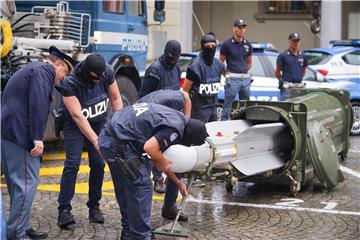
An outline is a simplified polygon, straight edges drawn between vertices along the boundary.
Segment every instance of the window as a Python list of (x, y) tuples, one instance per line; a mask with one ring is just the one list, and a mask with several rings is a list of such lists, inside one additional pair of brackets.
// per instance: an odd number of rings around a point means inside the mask
[(347, 54), (342, 57), (345, 62), (352, 65), (360, 65), (360, 50), (356, 51), (355, 51)]
[(330, 54), (326, 53), (327, 52), (313, 51), (304, 51), (304, 54), (308, 61), (308, 65), (313, 65), (322, 64), (326, 62), (331, 57)]
[(259, 56), (254, 56), (253, 54), (252, 61), (252, 66), (250, 70), (251, 74), (255, 76), (264, 77), (266, 77), (266, 75), (262, 65), (260, 61)]
[(258, 13), (254, 16), (259, 22), (263, 22), (266, 20), (285, 20), (291, 19), (294, 20), (309, 20), (313, 19), (312, 14), (312, 1), (258, 1)]
[(132, 16), (143, 16), (144, 14), (144, 6), (143, 1), (138, 1), (134, 0), (136, 1), (128, 1), (128, 14)]
[(190, 64), (191, 60), (196, 56), (191, 56), (181, 55), (178, 62), (179, 62), (180, 68), (182, 72), (186, 72), (189, 64)]
[(123, 14), (124, 12), (125, 7), (124, 6), (124, 1), (120, 0), (107, 0), (103, 2), (103, 8), (104, 12), (116, 13)]
[(265, 1), (265, 13), (269, 14), (278, 13), (311, 13), (311, 1)]

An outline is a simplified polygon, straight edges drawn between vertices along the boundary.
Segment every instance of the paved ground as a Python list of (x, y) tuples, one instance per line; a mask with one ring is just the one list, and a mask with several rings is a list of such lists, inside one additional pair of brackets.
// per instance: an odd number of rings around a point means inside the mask
[[(227, 193), (223, 182), (212, 182), (203, 187), (195, 187), (191, 198), (186, 207), (186, 211), (191, 219), (184, 226), (191, 231), (190, 239), (316, 239), (360, 239), (359, 225), (360, 224), (360, 137), (352, 137), (351, 141), (352, 145), (347, 161), (341, 164), (347, 181), (330, 192), (324, 191), (317, 182), (301, 191), (296, 198), (289, 198), (288, 189), (272, 185), (253, 185), (241, 183), (235, 187), (232, 193)], [(85, 204), (87, 200), (87, 187), (88, 171), (86, 155), (78, 176), (77, 193), (73, 201), (73, 212), (78, 223), (70, 230), (61, 230), (56, 226), (57, 216), (57, 199), (59, 188), (59, 182), (62, 170), (63, 160), (54, 160), (62, 157), (62, 155), (50, 153), (46, 156), (41, 169), (41, 182), (32, 209), (31, 223), (33, 227), (49, 233), (49, 239), (118, 239), (121, 231), (120, 214), (118, 206), (116, 202), (109, 172), (107, 171), (104, 183), (104, 196), (101, 203), (106, 219), (105, 225), (89, 224), (87, 208)], [(154, 194), (152, 221), (154, 228), (170, 223), (160, 218), (160, 211), (162, 204), (162, 196)], [(5, 207), (9, 210), (9, 201), (6, 188), (2, 188)], [(157, 235), (156, 239), (173, 239), (171, 238)]]

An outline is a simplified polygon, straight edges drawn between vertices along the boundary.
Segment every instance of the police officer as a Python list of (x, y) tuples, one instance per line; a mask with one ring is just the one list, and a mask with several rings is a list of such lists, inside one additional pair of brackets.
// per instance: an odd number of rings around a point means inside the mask
[[(164, 54), (157, 60), (147, 68), (145, 74), (143, 78), (141, 87), (139, 93), (140, 98), (154, 91), (161, 89), (168, 90), (166, 89), (176, 90), (180, 90), (180, 86), (181, 70), (178, 61), (181, 51), (181, 46), (179, 42), (175, 40), (171, 40), (166, 43), (164, 50)], [(153, 170), (154, 190), (158, 193), (165, 193), (165, 184), (164, 179), (162, 176), (162, 172), (157, 170), (154, 166)]]
[(183, 196), (188, 194), (185, 184), (180, 181), (170, 169), (170, 161), (163, 156), (162, 152), (172, 145), (177, 144), (182, 144), (187, 146), (194, 145), (202, 145), (207, 135), (205, 125), (200, 121), (186, 118), (181, 112), (162, 105), (150, 103), (138, 103), (113, 113), (105, 128), (101, 132), (99, 136), (99, 142), (101, 153), (108, 162), (114, 184), (116, 196), (122, 216), (122, 228), (121, 239), (150, 239), (152, 230), (150, 220), (152, 196), (152, 185), (150, 177), (151, 163), (141, 157), (143, 153), (147, 153), (150, 157), (153, 164), (160, 170), (166, 173), (170, 179), (174, 181)]
[(284, 100), (290, 97), (290, 92), (291, 88), (301, 88), (305, 86), (301, 82), (306, 70), (306, 68), (308, 65), (307, 60), (304, 55), (300, 50), (300, 41), (301, 39), (299, 33), (290, 33), (288, 38), (289, 42), (289, 48), (285, 51), (280, 54), (277, 59), (277, 64), (275, 72), (276, 77), (279, 79), (280, 100)]
[(104, 223), (104, 218), (99, 208), (99, 201), (101, 198), (105, 163), (98, 152), (98, 135), (105, 122), (107, 114), (107, 108), (110, 100), (112, 111), (116, 111), (122, 108), (122, 102), (112, 68), (107, 64), (102, 56), (98, 54), (92, 54), (76, 66), (67, 79), (62, 82), (57, 88), (63, 96), (63, 102), (66, 107), (63, 112), (65, 120), (64, 123), (64, 144), (66, 152), (66, 158), (62, 175), (58, 200), (59, 206), (58, 226), (64, 228), (75, 223), (75, 219), (70, 212), (72, 208), (70, 203), (74, 195), (77, 174), (80, 164), (83, 146), (85, 144), (88, 150), (90, 171), (89, 182), (89, 199), (87, 203), (89, 210), (89, 221), (95, 223)]
[[(191, 101), (189, 97), (188, 93), (180, 90), (158, 90), (147, 95), (139, 99), (138, 103), (154, 103), (166, 106), (179, 111), (184, 112), (185, 117), (190, 117), (191, 111)], [(178, 210), (176, 206), (176, 201), (179, 191), (175, 183), (170, 179), (166, 183), (164, 202), (162, 209), (162, 217), (173, 221), (176, 217)], [(188, 221), (188, 217), (185, 213), (181, 212), (178, 219), (180, 221)]]
[(164, 54), (157, 60), (146, 69), (145, 74), (143, 78), (141, 87), (139, 93), (139, 97), (142, 97), (154, 91), (161, 89), (165, 89), (180, 90), (180, 84), (181, 70), (178, 61), (181, 51), (181, 46), (179, 42), (175, 40), (171, 40), (166, 43), (164, 50)]
[(185, 81), (183, 89), (187, 92), (190, 92), (190, 96), (192, 101), (192, 118), (197, 119), (205, 123), (217, 120), (216, 104), (217, 100), (217, 95), (220, 89), (221, 74), (225, 73), (225, 65), (219, 60), (214, 58), (216, 47), (216, 37), (212, 34), (206, 34), (201, 39), (201, 51), (200, 55), (192, 60), (188, 67)]
[(47, 63), (39, 62), (30, 63), (18, 70), (9, 80), (4, 90), (2, 99), (1, 118), (1, 159), (2, 169), (5, 175), (10, 197), (10, 214), (7, 225), (7, 235), (8, 239), (28, 239), (27, 236), (36, 239), (42, 239), (47, 237), (47, 233), (34, 231), (30, 226), (29, 221), (31, 207), (36, 191), (39, 180), (40, 158), (43, 152), (44, 146), (42, 141), (51, 103), (51, 95), (54, 84), (65, 78), (76, 61), (64, 54), (55, 47), (49, 47), (49, 55)]
[(188, 93), (180, 90), (162, 90), (162, 89), (153, 92), (141, 98), (136, 102), (139, 103), (154, 103), (166, 106), (179, 111), (183, 112), (185, 116), (190, 118), (191, 112), (192, 107), (191, 100)]
[(232, 104), (235, 98), (237, 93), (239, 93), (239, 99), (244, 100), (248, 100), (250, 96), (250, 88), (251, 82), (250, 75), (248, 72), (252, 65), (252, 47), (250, 42), (243, 36), (245, 36), (247, 24), (241, 19), (236, 19), (233, 25), (233, 34), (232, 38), (226, 40), (222, 45), (220, 53), (220, 60), (224, 62), (226, 59), (227, 66), (227, 70), (229, 73), (227, 82), (225, 88), (225, 96), (222, 120), (228, 119), (232, 109)]

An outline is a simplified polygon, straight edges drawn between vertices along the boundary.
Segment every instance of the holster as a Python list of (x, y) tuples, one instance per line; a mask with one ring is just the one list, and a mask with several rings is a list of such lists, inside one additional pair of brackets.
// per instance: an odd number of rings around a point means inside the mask
[(58, 139), (60, 136), (60, 134), (63, 129), (64, 125), (64, 116), (62, 112), (57, 112), (56, 109), (53, 109), (52, 113), (54, 120), (54, 125), (55, 135)]
[(136, 156), (132, 158), (128, 159), (125, 158), (125, 154), (126, 144), (118, 139), (115, 134), (110, 125), (110, 121), (108, 121), (105, 126), (106, 131), (112, 138), (118, 142), (118, 147), (119, 151), (117, 155), (112, 159), (106, 159), (106, 161), (110, 164), (124, 177), (130, 181), (132, 181), (136, 179), (136, 172), (139, 168), (144, 162), (141, 157)]

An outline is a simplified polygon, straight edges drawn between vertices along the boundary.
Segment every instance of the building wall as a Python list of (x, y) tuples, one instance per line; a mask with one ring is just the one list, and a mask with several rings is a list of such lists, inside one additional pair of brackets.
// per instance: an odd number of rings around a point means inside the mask
[(167, 41), (173, 39), (177, 40), (181, 43), (183, 52), (188, 52), (192, 50), (192, 44), (191, 40), (192, 32), (192, 1), (165, 1), (166, 20), (160, 26), (157, 22), (153, 22), (154, 1), (147, 1), (148, 21), (149, 25), (148, 52), (148, 61), (151, 61), (159, 56), (163, 51), (164, 46)]
[[(205, 32), (214, 32), (219, 40), (222, 41), (232, 36), (232, 26), (235, 19), (240, 17), (246, 21), (248, 25), (247, 34), (247, 38), (252, 41), (261, 42), (268, 42), (273, 43), (278, 50), (283, 50), (287, 48), (288, 44), (287, 38), (289, 33), (295, 31), (299, 33), (302, 37), (302, 48), (310, 48), (317, 47), (319, 41), (316, 36), (312, 34), (308, 26), (310, 21), (308, 19), (290, 20), (265, 20), (265, 22), (259, 22), (255, 17), (259, 10), (259, 2), (239, 1), (231, 1), (227, 2), (223, 1), (218, 2), (196, 1), (193, 5), (193, 9), (199, 20)], [(201, 36), (201, 33), (195, 21), (193, 21), (193, 49), (199, 49), (199, 40)]]

